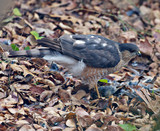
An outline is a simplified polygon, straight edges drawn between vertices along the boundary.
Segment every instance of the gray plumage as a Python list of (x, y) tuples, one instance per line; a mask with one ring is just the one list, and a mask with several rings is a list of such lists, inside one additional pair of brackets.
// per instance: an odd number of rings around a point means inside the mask
[[(120, 60), (119, 51), (118, 49), (119, 43), (112, 41), (101, 36), (95, 35), (63, 35), (57, 40), (52, 41), (47, 38), (44, 38), (40, 40), (38, 40), (38, 43), (48, 47), (48, 46), (52, 49), (57, 51), (63, 54), (64, 55), (71, 57), (79, 61), (83, 60), (83, 62), (89, 66), (99, 68), (113, 67), (117, 65)], [(59, 43), (59, 47), (58, 45)]]
[(55, 39), (44, 38), (40, 40), (36, 41), (39, 42), (37, 43), (45, 47), (48, 47), (48, 49), (38, 49), (39, 51), (35, 49), (28, 51), (26, 51), (10, 52), (10, 57), (27, 56), (34, 56), (39, 57), (37, 56), (43, 57), (43, 55), (45, 59), (53, 61), (63, 65), (64, 67), (68, 68), (71, 73), (82, 80), (86, 83), (90, 84), (92, 86), (100, 79), (111, 73), (113, 73), (118, 70), (125, 65), (127, 65), (130, 60), (135, 57), (139, 53), (139, 49), (136, 45), (128, 43), (121, 44), (117, 42), (113, 41), (101, 36), (97, 35), (64, 35), (59, 38)]

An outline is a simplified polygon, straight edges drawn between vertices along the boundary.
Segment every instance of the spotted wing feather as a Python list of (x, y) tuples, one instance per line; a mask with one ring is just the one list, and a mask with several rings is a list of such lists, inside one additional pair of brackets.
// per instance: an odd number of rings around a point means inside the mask
[[(118, 43), (115, 42), (107, 39), (103, 37), (96, 35), (75, 35), (69, 36), (71, 35), (67, 35), (60, 37), (60, 38), (62, 49), (63, 54), (67, 55), (74, 58), (78, 60), (83, 60), (88, 66), (93, 67), (99, 68), (114, 67), (117, 65), (120, 60), (120, 58), (118, 48)], [(77, 41), (77, 45), (76, 43)], [(79, 41), (79, 45), (78, 43)]]
[(119, 63), (120, 59), (118, 48), (118, 45), (119, 43), (113, 41), (105, 38), (101, 36), (95, 35), (64, 35), (57, 39), (51, 40), (47, 38), (44, 38), (38, 41), (38, 43), (48, 47), (61, 53), (64, 55), (68, 56), (80, 61), (82, 60), (85, 64), (91, 67), (102, 68), (110, 67), (114, 67)]

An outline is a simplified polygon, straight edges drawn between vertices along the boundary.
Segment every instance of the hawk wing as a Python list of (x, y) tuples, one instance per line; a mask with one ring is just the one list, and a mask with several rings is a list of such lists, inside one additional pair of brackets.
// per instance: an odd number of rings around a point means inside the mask
[(38, 41), (38, 43), (39, 43), (61, 53), (63, 53), (62, 54), (75, 59), (79, 61), (83, 61), (87, 66), (98, 68), (115, 67), (119, 62), (121, 57), (119, 53), (118, 43), (114, 41), (107, 39), (104, 37), (96, 35), (64, 35), (57, 39), (51, 40), (47, 38), (44, 38)]

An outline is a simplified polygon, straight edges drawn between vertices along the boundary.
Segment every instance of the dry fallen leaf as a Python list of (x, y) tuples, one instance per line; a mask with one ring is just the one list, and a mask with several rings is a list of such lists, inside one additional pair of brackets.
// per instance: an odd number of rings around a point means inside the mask
[(59, 95), (61, 100), (63, 101), (61, 102), (65, 102), (63, 103), (70, 101), (70, 95), (66, 90), (60, 89), (59, 88), (58, 95)]
[(147, 55), (152, 56), (153, 54), (153, 50), (152, 46), (148, 40), (146, 38), (145, 40), (140, 42), (138, 45), (138, 47), (139, 47), (141, 52)]
[(53, 93), (53, 91), (48, 91), (47, 90), (43, 91), (40, 95), (40, 101), (47, 101), (50, 97), (51, 99), (51, 97)]
[[(136, 126), (136, 130), (144, 129), (147, 124), (147, 130), (151, 130), (152, 125), (155, 121), (153, 116), (158, 114), (159, 96), (159, 78), (158, 74), (160, 70), (159, 64), (160, 56), (160, 45), (159, 38), (160, 20), (159, 1), (135, 1), (130, 2), (126, 0), (121, 0), (121, 3), (117, 0), (103, 1), (93, 0), (79, 1), (75, 0), (47, 1), (43, 1), (37, 2), (36, 0), (24, 1), (17, 0), (15, 3), (16, 10), (22, 15), (17, 17), (16, 13), (9, 18), (5, 19), (6, 25), (0, 29), (0, 43), (5, 44), (14, 44), (21, 50), (35, 48), (39, 48), (35, 40), (30, 35), (30, 31), (37, 31), (40, 38), (43, 37), (57, 38), (64, 34), (92, 34), (101, 35), (112, 40), (119, 42), (138, 43), (143, 57), (134, 59), (131, 63), (137, 62), (137, 67), (132, 67), (136, 70), (132, 70), (127, 66), (118, 72), (109, 75), (112, 77), (107, 77), (109, 83), (107, 83), (108, 87), (114, 87), (118, 90), (108, 98), (97, 99), (94, 96), (94, 91), (90, 90), (87, 86), (80, 85), (80, 80), (76, 80), (75, 78), (69, 79), (65, 67), (58, 65), (57, 71), (51, 71), (52, 69), (48, 62), (41, 58), (20, 58), (8, 59), (6, 54), (8, 50), (12, 50), (9, 45), (4, 48), (1, 45), (0, 52), (4, 54), (0, 60), (0, 104), (0, 130), (88, 130), (86, 131), (95, 130), (123, 130), (117, 125), (128, 123)], [(13, 10), (8, 9), (9, 13)], [(103, 85), (101, 82), (99, 86)]]
[(74, 119), (68, 119), (66, 122), (66, 124), (67, 126), (72, 128), (76, 128), (76, 123)]
[(93, 122), (93, 120), (87, 112), (83, 109), (79, 107), (80, 108), (76, 108), (76, 112), (77, 120), (79, 124), (81, 127), (85, 127), (90, 126)]
[(24, 121), (19, 121), (21, 122), (16, 124), (26, 124), (22, 126), (19, 130), (20, 131), (25, 131), (30, 130), (31, 131), (35, 131), (35, 130), (31, 125), (27, 125), (28, 123), (26, 121), (22, 122)]

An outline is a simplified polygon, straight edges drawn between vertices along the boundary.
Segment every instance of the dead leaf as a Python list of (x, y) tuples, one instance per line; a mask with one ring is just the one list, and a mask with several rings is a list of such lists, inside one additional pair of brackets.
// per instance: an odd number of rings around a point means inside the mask
[(78, 122), (81, 127), (85, 127), (90, 126), (93, 122), (93, 120), (87, 112), (83, 109), (79, 107), (79, 108), (76, 109), (76, 113), (77, 119)]
[(72, 96), (79, 100), (83, 98), (86, 94), (87, 93), (83, 90), (78, 90), (76, 94)]
[(70, 101), (71, 100), (70, 95), (66, 90), (60, 89), (59, 88), (58, 94), (60, 97), (60, 98), (64, 103)]
[(48, 91), (46, 90), (42, 92), (40, 96), (40, 101), (47, 101), (50, 97), (51, 99), (51, 97), (53, 93), (53, 91)]
[(117, 126), (107, 125), (107, 131), (125, 131), (119, 126)]
[(25, 39), (33, 46), (37, 45), (37, 42), (34, 36), (32, 35), (30, 35)]
[[(24, 125), (18, 130), (21, 131), (27, 131), (27, 130), (31, 131), (35, 131), (35, 129), (30, 125)], [(21, 121), (23, 120), (19, 121), (20, 123), (17, 122), (17, 124), (29, 124), (25, 121)]]
[(107, 116), (103, 118), (104, 124), (108, 125), (109, 122), (115, 121), (117, 124), (119, 121), (119, 119), (113, 116)]
[(41, 95), (41, 93), (45, 90), (39, 87), (35, 86), (33, 87), (31, 87), (30, 90), (32, 94), (36, 96), (37, 95)]
[(148, 40), (146, 38), (145, 40), (140, 42), (138, 45), (139, 48), (141, 52), (147, 55), (152, 56), (153, 54), (153, 50), (152, 46)]
[(127, 32), (123, 32), (121, 36), (125, 38), (126, 40), (125, 44), (126, 43), (132, 41), (136, 41), (137, 35), (138, 34), (134, 31), (125, 31)]
[(45, 84), (49, 86), (51, 90), (52, 88), (54, 90), (56, 88), (54, 83), (50, 80), (48, 79), (44, 79), (37, 77), (36, 80), (37, 82)]
[(157, 94), (155, 97), (156, 97), (156, 100), (152, 100), (148, 91), (149, 90), (143, 89), (140, 90), (142, 91), (135, 90), (138, 95), (144, 100), (148, 107), (149, 108), (156, 114), (160, 112), (159, 108), (160, 102), (160, 98)]
[(66, 122), (66, 124), (67, 126), (72, 128), (76, 128), (76, 123), (74, 119), (68, 119)]
[(97, 125), (93, 124), (93, 125), (91, 125), (88, 129), (87, 127), (86, 131), (101, 131), (103, 130), (95, 126)]
[(23, 72), (23, 70), (20, 66), (20, 65), (15, 64), (11, 64), (10, 66), (13, 71), (22, 72)]

